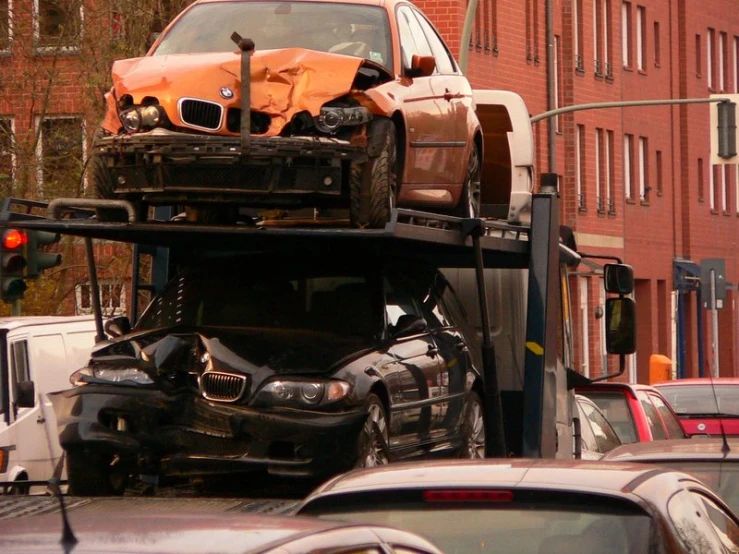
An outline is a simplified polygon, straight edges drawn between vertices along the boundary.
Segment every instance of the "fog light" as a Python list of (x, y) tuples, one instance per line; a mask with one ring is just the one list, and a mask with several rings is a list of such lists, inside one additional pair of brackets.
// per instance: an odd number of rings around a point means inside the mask
[(125, 130), (129, 132), (136, 132), (140, 130), (141, 126), (141, 117), (137, 109), (132, 109), (122, 113), (120, 117), (122, 124)]

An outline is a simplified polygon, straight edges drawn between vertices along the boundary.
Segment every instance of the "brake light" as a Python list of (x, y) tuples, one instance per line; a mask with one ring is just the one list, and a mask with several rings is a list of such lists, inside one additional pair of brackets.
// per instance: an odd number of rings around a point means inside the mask
[(425, 501), (430, 502), (510, 502), (514, 499), (512, 491), (506, 490), (479, 490), (459, 489), (457, 490), (432, 490), (424, 491), (423, 496)]

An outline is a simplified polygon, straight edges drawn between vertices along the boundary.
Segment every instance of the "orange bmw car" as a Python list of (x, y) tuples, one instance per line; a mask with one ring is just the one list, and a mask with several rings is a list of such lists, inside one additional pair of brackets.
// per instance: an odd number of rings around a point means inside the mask
[(98, 198), (126, 198), (141, 206), (160, 204), (189, 205), (202, 212), (224, 214), (238, 206), (298, 209), (302, 207), (348, 209), (351, 222), (356, 227), (384, 227), (393, 206), (414, 207), (466, 217), (479, 215), (482, 137), (470, 86), (435, 28), (415, 6), (404, 0), (298, 0), (292, 1), (198, 0), (177, 16), (159, 37), (145, 57), (116, 61), (112, 67), (113, 87), (107, 95), (107, 111), (91, 159), (91, 180)]

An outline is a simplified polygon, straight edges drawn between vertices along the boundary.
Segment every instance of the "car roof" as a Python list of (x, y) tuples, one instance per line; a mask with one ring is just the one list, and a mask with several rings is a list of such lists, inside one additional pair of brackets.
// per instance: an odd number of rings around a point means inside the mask
[(680, 379), (658, 383), (654, 385), (657, 388), (674, 386), (693, 385), (703, 385), (710, 386), (711, 384), (720, 385), (739, 385), (739, 378), (727, 377), (723, 377), (711, 378), (705, 377), (703, 378), (692, 378)]
[(308, 497), (330, 495), (387, 490), (461, 487), (466, 488), (535, 488), (545, 490), (565, 490), (587, 493), (600, 493), (623, 497), (647, 475), (656, 472), (654, 467), (639, 464), (576, 460), (530, 459), (500, 460), (470, 460), (399, 463), (370, 470), (356, 470), (330, 480)]
[[(269, 516), (239, 513), (220, 513), (184, 512), (172, 509), (164, 510), (160, 508), (118, 513), (114, 517), (103, 511), (69, 512), (70, 526), (78, 541), (73, 552), (101, 552), (182, 553), (219, 552), (224, 554), (263, 550), (306, 535), (339, 528), (376, 528), (380, 526), (368, 526), (300, 517)], [(60, 514), (47, 514), (30, 517), (17, 517), (0, 521), (0, 552), (61, 552), (62, 520)]]
[(600, 382), (591, 384), (579, 386), (575, 387), (575, 392), (582, 393), (589, 391), (605, 391), (611, 389), (617, 390), (622, 389), (635, 391), (638, 390), (656, 390), (653, 386), (637, 383), (606, 382)]
[(606, 453), (602, 460), (612, 460), (621, 462), (688, 460), (713, 460), (722, 459), (739, 461), (739, 439), (726, 438), (730, 449), (728, 453), (723, 453), (724, 441), (720, 438), (713, 438), (699, 437), (691, 439), (674, 439), (631, 443), (620, 446)]
[[(325, 2), (339, 4), (359, 4), (379, 6), (384, 5), (392, 5), (405, 0), (290, 0), (296, 2)], [(215, 3), (238, 2), (250, 1), (253, 2), (273, 2), (278, 3), (283, 0), (199, 0), (194, 4)]]
[(0, 317), (0, 328), (10, 330), (28, 326), (43, 325), (49, 325), (61, 323), (84, 322), (92, 322), (94, 317), (85, 315), (86, 316), (38, 316)]

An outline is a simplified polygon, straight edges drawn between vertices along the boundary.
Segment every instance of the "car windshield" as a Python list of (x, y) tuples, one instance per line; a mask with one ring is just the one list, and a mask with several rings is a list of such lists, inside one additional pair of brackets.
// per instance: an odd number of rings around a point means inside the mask
[(381, 7), (329, 2), (217, 2), (197, 5), (185, 13), (165, 35), (153, 55), (162, 55), (236, 51), (236, 46), (230, 37), (234, 31), (255, 42), (256, 51), (296, 47), (366, 58), (390, 67), (392, 62), (390, 32), (386, 11)]
[(608, 420), (618, 436), (622, 444), (632, 443), (638, 440), (636, 429), (628, 403), (624, 394), (618, 393), (599, 391), (578, 391), (578, 393), (584, 395), (595, 403)]
[(349, 270), (268, 267), (251, 271), (245, 265), (216, 264), (211, 267), (187, 270), (178, 275), (144, 312), (136, 326), (136, 330), (146, 330), (179, 326), (285, 329), (326, 332), (349, 337), (360, 336), (367, 337), (376, 336), (384, 317), (378, 302), (373, 301), (373, 291), (380, 291), (381, 281), (377, 278)]
[(354, 522), (383, 524), (412, 531), (428, 538), (447, 554), (469, 554), (490, 552), (524, 554), (584, 553), (597, 552), (601, 554), (643, 554), (650, 551), (650, 518), (646, 514), (610, 509), (584, 504), (578, 507), (522, 504), (504, 506), (448, 507), (434, 509), (426, 505), (408, 506), (389, 504), (350, 512), (345, 508), (321, 513), (311, 510), (305, 513), (327, 519), (339, 519)]
[(655, 462), (662, 466), (666, 466), (676, 470), (692, 474), (704, 483), (722, 498), (735, 512), (739, 514), (739, 463), (735, 461), (724, 461), (716, 460), (706, 461), (660, 460)]
[(712, 386), (708, 383), (704, 385), (685, 385), (660, 387), (659, 390), (668, 401), (678, 415), (691, 415), (695, 414), (716, 415), (722, 414), (727, 415), (739, 416), (739, 386), (719, 385)]

